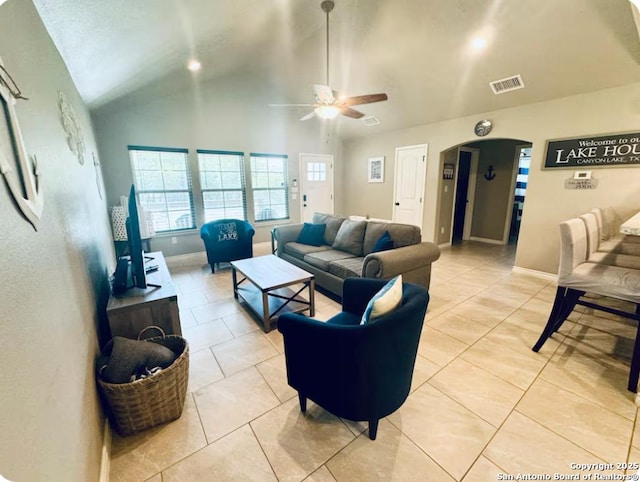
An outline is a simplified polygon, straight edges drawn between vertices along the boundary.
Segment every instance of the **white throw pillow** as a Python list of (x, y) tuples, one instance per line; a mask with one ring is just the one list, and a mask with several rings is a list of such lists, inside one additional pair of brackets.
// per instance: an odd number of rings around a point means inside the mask
[(398, 275), (383, 286), (383, 288), (374, 295), (369, 302), (365, 310), (360, 323), (364, 324), (375, 321), (375, 319), (387, 314), (397, 307), (401, 303), (402, 295), (402, 275)]

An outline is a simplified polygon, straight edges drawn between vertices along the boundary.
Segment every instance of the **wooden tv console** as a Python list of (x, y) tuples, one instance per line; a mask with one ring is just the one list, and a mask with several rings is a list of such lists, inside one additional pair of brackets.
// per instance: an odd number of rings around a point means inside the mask
[[(147, 273), (146, 278), (147, 282), (161, 286), (159, 287), (149, 287), (145, 289), (132, 288), (121, 294), (117, 295), (111, 294), (107, 306), (107, 316), (112, 337), (119, 336), (136, 339), (143, 328), (150, 326), (158, 326), (167, 334), (181, 335), (181, 329), (176, 291), (174, 286), (162, 252), (151, 252), (144, 255), (154, 259), (145, 261), (146, 267), (157, 265), (157, 270)], [(142, 337), (157, 336), (161, 334), (156, 330), (150, 330)]]

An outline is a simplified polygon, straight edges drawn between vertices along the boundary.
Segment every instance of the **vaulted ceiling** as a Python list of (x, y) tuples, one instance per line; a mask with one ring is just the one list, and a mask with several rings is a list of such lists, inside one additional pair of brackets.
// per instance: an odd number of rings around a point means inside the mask
[[(360, 110), (381, 120), (379, 126), (369, 127), (357, 119), (339, 118), (340, 132), (347, 137), (423, 124), (623, 85), (640, 81), (640, 42), (631, 4), (626, 0), (339, 0), (330, 16), (330, 86), (348, 95), (387, 92), (388, 102), (360, 106)], [(265, 102), (313, 103), (312, 84), (326, 82), (326, 18), (320, 7), (321, 0), (134, 0), (85, 1), (71, 0), (33, 0), (83, 98), (90, 108), (98, 108), (154, 82), (156, 86), (166, 78), (179, 79), (185, 88), (221, 77), (249, 74), (262, 79), (269, 88)], [(526, 88), (495, 96), (488, 82), (520, 74)], [(196, 58), (203, 64), (200, 72), (193, 74), (184, 69), (189, 58)], [(290, 115), (295, 119), (309, 111), (304, 108), (292, 108)], [(472, 48), (472, 41), (480, 36), (486, 43), (485, 48)]]

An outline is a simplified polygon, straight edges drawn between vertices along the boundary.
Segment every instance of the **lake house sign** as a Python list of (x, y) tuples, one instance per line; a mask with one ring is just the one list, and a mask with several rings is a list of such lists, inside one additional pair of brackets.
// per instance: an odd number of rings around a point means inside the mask
[(625, 133), (598, 137), (577, 138), (552, 141), (548, 141), (547, 146), (544, 168), (567, 168), (571, 169), (616, 166), (640, 166), (640, 133)]

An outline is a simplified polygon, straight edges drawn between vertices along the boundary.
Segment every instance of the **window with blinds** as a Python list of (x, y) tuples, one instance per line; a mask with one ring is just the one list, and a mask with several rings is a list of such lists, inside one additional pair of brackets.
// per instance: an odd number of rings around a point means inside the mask
[(170, 232), (196, 228), (195, 221), (192, 184), (188, 163), (188, 149), (139, 146), (128, 146), (134, 182), (138, 197), (138, 201), (143, 208), (152, 213), (155, 232)]
[(250, 153), (251, 167), (251, 181), (254, 209), (255, 222), (289, 219), (288, 174), (288, 155)]
[(246, 189), (244, 170), (244, 152), (239, 152), (204, 150), (197, 149), (197, 153), (200, 179), (200, 186), (202, 193), (204, 208), (204, 222), (228, 218), (247, 220)]

